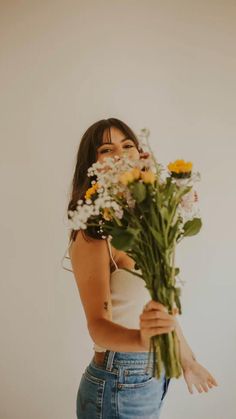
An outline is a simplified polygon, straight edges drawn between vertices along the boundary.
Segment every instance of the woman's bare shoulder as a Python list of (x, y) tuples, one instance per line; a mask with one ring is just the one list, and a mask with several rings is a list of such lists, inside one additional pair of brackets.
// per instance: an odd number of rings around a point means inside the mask
[[(95, 269), (102, 266), (109, 264), (109, 258), (108, 247), (105, 239), (97, 239), (87, 235), (81, 230), (79, 230), (74, 241), (73, 239), (68, 250), (69, 254), (73, 267), (73, 269), (78, 267), (82, 268), (85, 264), (88, 270), (89, 267)], [(89, 260), (89, 265), (87, 264)]]
[(78, 231), (74, 240), (72, 240), (72, 241), (69, 248), (69, 254), (71, 255), (74, 250), (79, 247), (81, 248), (84, 247), (94, 247), (92, 248), (99, 247), (104, 247), (105, 239), (96, 239), (92, 237), (87, 234), (82, 230), (78, 230)]

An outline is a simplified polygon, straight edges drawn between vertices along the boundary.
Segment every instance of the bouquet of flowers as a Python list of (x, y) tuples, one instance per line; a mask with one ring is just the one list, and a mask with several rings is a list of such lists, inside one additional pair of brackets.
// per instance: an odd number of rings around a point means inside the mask
[[(185, 237), (194, 235), (198, 233), (202, 224), (195, 198), (194, 183), (200, 179), (200, 172), (192, 172), (192, 163), (182, 160), (177, 160), (168, 164), (167, 168), (157, 162), (147, 140), (149, 130), (143, 129), (139, 138), (142, 142), (144, 136), (146, 142), (143, 146), (148, 147), (149, 155), (146, 159), (132, 160), (125, 156), (121, 158), (107, 158), (102, 162), (96, 162), (88, 170), (88, 175), (97, 178), (91, 181), (91, 186), (86, 192), (84, 199), (78, 200), (76, 211), (69, 211), (69, 226), (74, 229), (88, 229), (92, 226), (104, 239), (111, 235), (111, 242), (114, 247), (127, 253), (135, 262), (135, 269), (132, 274), (137, 275), (143, 279), (152, 299), (165, 305), (171, 315), (177, 311), (182, 314), (180, 298), (181, 288), (177, 286), (176, 280), (180, 270), (175, 264), (176, 245)], [(153, 376), (160, 378), (163, 364), (168, 378), (178, 378), (181, 374), (179, 344), (175, 330), (169, 333), (154, 336), (150, 338), (149, 357), (153, 355)]]

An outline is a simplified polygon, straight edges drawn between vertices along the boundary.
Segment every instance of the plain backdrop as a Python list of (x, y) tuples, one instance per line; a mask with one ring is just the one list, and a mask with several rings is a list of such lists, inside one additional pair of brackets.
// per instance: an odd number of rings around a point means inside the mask
[(61, 268), (61, 259), (67, 246), (68, 236), (66, 213), (77, 150), (82, 134), (93, 123), (101, 118), (116, 117), (122, 119), (137, 133), (144, 126), (151, 130), (150, 142), (160, 162), (167, 164), (177, 158), (190, 160), (201, 174), (201, 181), (197, 186), (203, 226), (199, 234), (182, 242), (177, 250), (177, 265), (181, 270), (181, 278), (186, 281), (182, 295), (183, 314), (179, 320), (186, 338), (200, 362), (213, 374), (219, 384), (208, 392), (189, 394), (184, 378), (172, 380), (163, 408), (162, 419), (232, 419), (236, 417), (235, 391), (236, 362), (235, 277), (235, 213), (236, 209), (235, 190), (236, 124), (235, 120), (236, 92), (236, 2), (231, 0), (125, 0), (44, 0), (40, 1), (2, 0), (0, 4), (0, 25), (1, 203), (1, 262), (0, 317), (1, 342), (0, 347), (0, 419), (75, 419), (76, 395), (81, 375), (93, 355), (92, 343), (86, 327), (86, 322), (73, 274)]

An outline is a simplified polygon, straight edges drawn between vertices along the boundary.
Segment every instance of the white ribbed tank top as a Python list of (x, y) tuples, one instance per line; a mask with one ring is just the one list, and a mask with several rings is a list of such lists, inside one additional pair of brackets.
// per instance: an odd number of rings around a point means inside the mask
[[(145, 286), (144, 280), (136, 275), (121, 268), (119, 268), (113, 258), (109, 239), (107, 239), (108, 246), (111, 259), (114, 264), (116, 269), (110, 275), (110, 287), (112, 311), (112, 322), (116, 323), (125, 327), (133, 329), (139, 329), (139, 317), (142, 312), (144, 306), (151, 298), (150, 294)], [(93, 349), (98, 352), (103, 352), (107, 350), (94, 342)], [(141, 273), (141, 270), (132, 269), (134, 272)]]

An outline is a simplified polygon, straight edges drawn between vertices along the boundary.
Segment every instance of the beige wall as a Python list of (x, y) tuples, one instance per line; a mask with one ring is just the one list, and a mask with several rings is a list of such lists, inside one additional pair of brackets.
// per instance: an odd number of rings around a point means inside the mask
[(183, 279), (187, 280), (182, 297), (183, 310), (182, 323), (185, 335), (200, 362), (216, 377), (220, 385), (207, 393), (190, 395), (184, 379), (172, 381), (162, 415), (163, 419), (235, 418), (235, 355), (236, 347), (235, 324), (235, 156), (236, 30), (236, 3), (230, 0), (168, 1), (90, 1), (56, 0), (32, 1), (11, 0), (0, 3), (0, 13), (1, 187), (1, 251), (0, 328), (1, 332), (0, 359), (0, 419), (75, 419), (75, 399), (81, 373), (92, 357), (92, 344), (88, 334), (76, 284), (71, 273), (62, 270), (59, 264), (68, 240), (65, 220), (68, 195), (78, 144), (85, 129), (96, 120), (113, 116), (123, 119), (136, 131), (145, 126), (151, 130), (151, 143), (162, 163), (182, 157), (192, 161), (202, 175), (202, 181), (198, 188), (204, 226), (198, 237), (186, 240), (177, 253)]

